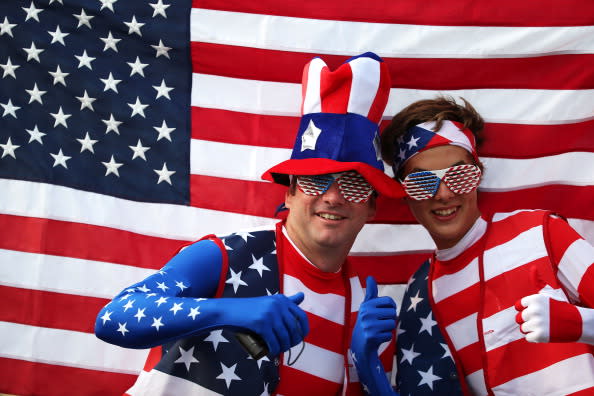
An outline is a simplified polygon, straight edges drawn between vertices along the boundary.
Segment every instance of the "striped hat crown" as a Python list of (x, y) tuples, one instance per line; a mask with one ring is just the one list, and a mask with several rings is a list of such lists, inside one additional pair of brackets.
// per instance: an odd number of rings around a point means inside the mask
[(304, 68), (302, 86), (301, 120), (290, 160), (285, 161), (273, 167), (263, 175), (264, 179), (283, 184), (289, 184), (289, 175), (315, 175), (352, 170), (359, 172), (378, 192), (389, 196), (400, 195), (400, 186), (392, 181), (385, 173), (380, 151), (379, 134), (379, 125), (388, 100), (391, 85), (389, 73), (386, 65), (380, 57), (370, 52), (351, 58), (332, 72), (321, 58), (314, 58)]

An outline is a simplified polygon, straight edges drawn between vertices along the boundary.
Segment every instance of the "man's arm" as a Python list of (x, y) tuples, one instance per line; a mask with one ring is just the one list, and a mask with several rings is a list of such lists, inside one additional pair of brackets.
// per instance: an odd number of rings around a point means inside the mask
[(279, 295), (248, 298), (214, 298), (221, 275), (222, 253), (217, 244), (208, 240), (202, 240), (184, 249), (169, 261), (162, 270), (123, 290), (98, 313), (94, 331), (100, 339), (120, 346), (132, 348), (148, 348), (181, 338), (202, 333), (219, 328), (226, 328), (257, 333), (265, 340), (272, 355), (276, 355), (301, 341), (308, 331), (307, 316), (297, 305), (304, 299), (302, 294), (289, 297)]
[(538, 294), (527, 296), (516, 303), (516, 308), (519, 312), (516, 318), (522, 332), (526, 334), (526, 339), (531, 342), (581, 342), (594, 345), (594, 289), (592, 285), (594, 281), (594, 248), (563, 220), (557, 217), (549, 217), (548, 222), (548, 235), (544, 235), (549, 240), (549, 247), (557, 278), (572, 302), (577, 305), (559, 299), (551, 293), (546, 293), (547, 287), (546, 283), (538, 278), (538, 274), (534, 271), (535, 283), (542, 285), (542, 291)]

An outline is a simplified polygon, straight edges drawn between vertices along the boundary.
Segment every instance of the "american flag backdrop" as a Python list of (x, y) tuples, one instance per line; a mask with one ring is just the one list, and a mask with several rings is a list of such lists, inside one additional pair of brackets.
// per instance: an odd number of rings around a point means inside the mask
[[(480, 153), (486, 168), (479, 200), (485, 212), (532, 208), (550, 209), (563, 214), (584, 237), (594, 244), (594, 3), (589, 0), (543, 1), (538, 2), (458, 0), (431, 2), (405, 0), (356, 2), (351, 0), (302, 1), (130, 0), (3, 0), (0, 9), (0, 392), (23, 395), (120, 394), (135, 380), (148, 351), (123, 350), (97, 340), (92, 333), (96, 313), (114, 294), (160, 267), (181, 244), (205, 235), (273, 223), (274, 208), (283, 200), (284, 188), (260, 181), (262, 171), (288, 157), (298, 125), (302, 68), (314, 55), (321, 55), (332, 69), (351, 56), (373, 50), (388, 62), (393, 84), (385, 120), (411, 102), (443, 93), (468, 99), (486, 119), (486, 140)], [(401, 202), (380, 201), (377, 219), (365, 227), (352, 252), (363, 273), (375, 272), (381, 283), (403, 284), (434, 245)]]

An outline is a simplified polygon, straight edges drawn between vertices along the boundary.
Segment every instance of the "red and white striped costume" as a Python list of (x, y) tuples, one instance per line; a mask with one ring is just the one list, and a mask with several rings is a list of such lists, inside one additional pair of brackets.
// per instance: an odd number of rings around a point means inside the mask
[[(359, 279), (348, 264), (339, 273), (329, 273), (321, 271), (307, 260), (290, 241), (283, 227), (283, 238), (277, 238), (277, 251), (281, 255), (283, 273), (281, 286), (283, 294), (290, 295), (302, 291), (306, 296), (300, 306), (307, 314), (311, 331), (305, 339), (305, 347), (301, 356), (291, 367), (287, 365), (288, 353), (283, 354), (283, 363), (280, 369), (281, 380), (275, 394), (280, 395), (340, 395), (345, 381), (345, 367), (348, 367), (348, 380), (351, 384), (343, 394), (352, 395), (362, 394), (353, 364), (344, 359), (351, 359), (348, 350), (353, 327), (356, 321), (356, 315), (365, 294)], [(391, 371), (393, 346), (380, 351), (386, 371)], [(291, 358), (295, 359), (301, 348), (300, 344), (291, 349)], [(350, 300), (349, 311), (345, 313), (346, 301)]]
[(534, 268), (545, 282), (563, 298), (576, 304), (594, 308), (594, 249), (563, 220), (543, 211), (519, 211), (505, 214), (496, 214), (489, 224), (480, 217), (466, 236), (453, 248), (436, 252), (429, 276), (430, 295), (434, 314), (452, 352), (461, 378), (466, 378), (467, 392), (476, 395), (545, 395), (594, 394), (594, 359), (591, 346), (579, 343), (528, 343), (515, 320), (516, 313), (514, 304), (519, 298), (540, 292), (541, 287), (533, 280)]

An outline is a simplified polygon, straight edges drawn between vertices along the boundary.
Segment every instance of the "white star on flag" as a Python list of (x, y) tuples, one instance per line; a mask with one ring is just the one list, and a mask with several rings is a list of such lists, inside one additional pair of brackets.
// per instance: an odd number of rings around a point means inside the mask
[(134, 33), (138, 35), (138, 36), (142, 36), (140, 29), (146, 23), (139, 23), (136, 19), (134, 14), (130, 22), (124, 22), (129, 28), (128, 34), (130, 35)]
[(136, 99), (135, 103), (128, 103), (128, 105), (132, 110), (131, 118), (138, 114), (144, 118), (146, 118), (146, 117), (144, 113), (144, 109), (149, 106), (148, 105), (141, 103), (139, 97), (136, 97)]
[(171, 100), (170, 95), (169, 97), (169, 92), (174, 89), (165, 85), (165, 82), (163, 78), (160, 86), (152, 86), (157, 92), (157, 94), (156, 99), (157, 99), (162, 96), (167, 98), (167, 99)]
[(94, 16), (90, 16), (85, 13), (84, 9), (81, 9), (81, 13), (79, 14), (73, 14), (74, 17), (79, 21), (77, 27), (77, 29), (84, 25), (88, 27), (89, 29), (93, 29), (90, 23), (90, 20), (95, 17)]
[(0, 148), (1, 146), (3, 150), (3, 153), (1, 159), (8, 155), (11, 156), (16, 159), (16, 157), (14, 151), (21, 146), (15, 145), (11, 143), (11, 138), (9, 137), (6, 144), (0, 144)]
[(424, 384), (428, 385), (432, 390), (433, 388), (433, 382), (434, 382), (441, 379), (442, 378), (433, 374), (433, 368), (431, 365), (428, 370), (424, 372), (420, 370), (418, 372), (421, 376), (422, 378), (418, 385), (419, 386), (423, 385)]
[(57, 113), (50, 113), (50, 114), (55, 120), (54, 124), (54, 128), (59, 125), (62, 125), (67, 128), (68, 126), (66, 120), (72, 116), (71, 114), (65, 114), (63, 111), (61, 105)]
[(263, 264), (264, 257), (259, 258), (261, 259), (256, 259), (254, 255), (252, 255), (252, 260), (253, 262), (248, 268), (252, 269), (257, 270), (260, 276), (261, 277), (262, 277), (263, 271), (270, 271), (270, 269)]
[(145, 63), (141, 63), (138, 56), (137, 55), (135, 62), (127, 62), (127, 64), (131, 67), (131, 71), (130, 76), (133, 76), (134, 74), (138, 74), (144, 77), (144, 73), (143, 69), (149, 65)]
[(79, 55), (75, 55), (75, 56), (79, 61), (78, 69), (84, 66), (88, 68), (90, 70), (92, 70), (92, 67), (91, 62), (95, 60), (97, 58), (88, 56), (86, 50), (84, 50), (82, 55), (78, 56)]
[(100, 9), (100, 10), (104, 10), (102, 9), (107, 8), (113, 12), (115, 12), (113, 6), (114, 3), (118, 1), (119, 0), (99, 0), (99, 3), (100, 1), (102, 5)]
[(106, 167), (106, 171), (105, 176), (108, 176), (109, 174), (113, 174), (119, 177), (119, 170), (118, 170), (123, 164), (124, 163), (119, 163), (115, 161), (113, 154), (109, 162), (102, 162), (102, 164)]
[(91, 151), (89, 152), (94, 153), (93, 145), (99, 141), (91, 139), (88, 132), (86, 132), (84, 139), (76, 139), (81, 145), (81, 153), (86, 150)]
[(46, 134), (38, 130), (38, 128), (36, 124), (32, 130), (25, 129), (30, 134), (30, 138), (28, 142), (29, 144), (33, 141), (38, 141), (39, 143), (43, 145), (42, 137), (46, 135)]
[(236, 375), (235, 372), (236, 364), (230, 367), (225, 366), (222, 362), (221, 364), (222, 372), (219, 376), (215, 377), (218, 379), (224, 379), (228, 389), (230, 385), (230, 383), (234, 380), (241, 380), (241, 378)]
[(222, 335), (222, 330), (214, 330), (213, 332), (212, 330), (208, 337), (207, 337), (203, 340), (206, 341), (213, 343), (214, 352), (215, 350), (216, 352), (219, 343), (228, 343), (229, 341), (225, 338)]
[(11, 29), (18, 25), (16, 24), (11, 24), (6, 16), (5, 16), (2, 24), (0, 24), (0, 36), (4, 34), (6, 34), (10, 36), (10, 37), (14, 37)]
[(58, 24), (55, 31), (52, 32), (50, 31), (47, 32), (52, 36), (52, 40), (50, 44), (56, 43), (57, 42), (65, 46), (64, 38), (70, 34), (61, 32), (60, 27)]
[(115, 39), (112, 34), (110, 30), (107, 37), (105, 38), (100, 38), (105, 44), (103, 51), (104, 52), (108, 50), (108, 49), (112, 49), (113, 51), (118, 52), (117, 45), (120, 40), (121, 42), (121, 39)]
[(139, 157), (146, 161), (145, 152), (149, 150), (151, 148), (146, 146), (142, 146), (141, 140), (139, 138), (136, 146), (129, 146), (130, 149), (134, 152), (132, 158), (133, 159)]
[(162, 0), (158, 0), (158, 2), (156, 3), (149, 3), (150, 6), (153, 7), (154, 11), (152, 16), (153, 18), (158, 14), (166, 18), (167, 18), (166, 11), (165, 11), (169, 6), (170, 8), (170, 4), (164, 4), (163, 5)]
[(105, 132), (106, 134), (112, 131), (119, 135), (119, 127), (122, 123), (121, 121), (117, 121), (113, 116), (113, 114), (110, 114), (110, 116), (109, 120), (102, 120), (102, 121), (107, 127)]
[(0, 102), (0, 105), (4, 108), (3, 117), (9, 114), (13, 116), (16, 120), (17, 117), (15, 112), (21, 108), (22, 107), (14, 106), (10, 98), (6, 104), (1, 104)]
[(415, 313), (416, 311), (417, 304), (424, 300), (424, 298), (420, 297), (419, 296), (420, 291), (417, 291), (416, 295), (410, 297), (410, 305), (407, 310), (408, 311), (409, 311), (412, 309)]
[(242, 279), (241, 281), (241, 276), (242, 270), (237, 273), (234, 272), (233, 269), (230, 269), (231, 274), (230, 277), (225, 283), (229, 284), (233, 284), (234, 292), (237, 293), (237, 290), (240, 285), (247, 286), (247, 282), (246, 284)]
[(97, 99), (95, 98), (89, 97), (86, 90), (85, 89), (82, 97), (76, 97), (81, 103), (80, 111), (81, 110), (85, 109), (83, 108), (87, 108), (94, 112), (94, 109), (92, 103)]
[(66, 77), (71, 73), (66, 73), (62, 72), (60, 66), (58, 65), (55, 72), (51, 72), (51, 71), (48, 73), (54, 77), (53, 84), (54, 85), (55, 85), (59, 83), (63, 85), (64, 86), (66, 86), (65, 77)]
[(117, 93), (118, 93), (117, 86), (121, 81), (122, 80), (115, 80), (113, 76), (111, 72), (110, 72), (108, 77), (105, 79), (99, 79), (105, 84), (104, 91), (112, 90)]
[(409, 149), (412, 149), (412, 147), (417, 147), (417, 141), (421, 138), (416, 138), (413, 136), (412, 135), (410, 139), (407, 143)]
[(157, 142), (158, 141), (163, 138), (167, 139), (167, 140), (171, 141), (171, 137), (170, 136), (171, 132), (175, 130), (177, 128), (169, 128), (166, 123), (164, 119), (161, 126), (162, 127), (153, 127), (159, 134), (157, 138)]
[(21, 7), (27, 14), (25, 21), (27, 21), (32, 18), (39, 22), (39, 18), (38, 14), (44, 10), (36, 8), (33, 1), (31, 1), (29, 8)]
[(67, 166), (66, 161), (72, 158), (63, 154), (62, 149), (59, 149), (59, 152), (56, 154), (50, 153), (50, 155), (54, 158), (54, 162), (53, 167), (57, 167), (55, 166), (60, 165), (67, 169)]
[(38, 102), (43, 105), (42, 96), (47, 93), (47, 91), (43, 91), (39, 90), (36, 83), (34, 83), (34, 86), (32, 90), (25, 90), (30, 96), (29, 104), (36, 100)]
[(186, 367), (187, 371), (191, 370), (190, 369), (190, 365), (193, 363), (199, 363), (199, 361), (193, 356), (194, 346), (192, 346), (188, 351), (184, 350), (183, 348), (179, 347), (180, 352), (180, 356), (176, 361), (175, 359), (174, 363), (183, 363)]
[(154, 169), (154, 172), (158, 174), (159, 178), (157, 182), (157, 184), (161, 183), (163, 181), (167, 182), (168, 184), (172, 185), (171, 181), (170, 176), (177, 172), (168, 170), (165, 161), (161, 170)]
[(23, 48), (23, 49), (27, 54), (27, 61), (31, 60), (32, 59), (40, 63), (40, 61), (39, 54), (44, 51), (46, 50), (42, 49), (37, 49), (34, 42), (32, 42), (30, 47), (28, 48)]
[(432, 314), (430, 311), (428, 315), (426, 318), (420, 318), (422, 325), (419, 331), (419, 334), (423, 332), (423, 331), (427, 331), (431, 336), (432, 332), (432, 328), (437, 324), (432, 318)]
[(414, 344), (413, 344), (410, 349), (401, 348), (401, 350), (403, 355), (401, 361), (401, 363), (405, 361), (406, 361), (410, 364), (412, 364), (414, 359), (421, 354), (419, 353), (414, 351)]
[(173, 48), (169, 47), (168, 47), (163, 44), (162, 40), (159, 40), (159, 44), (157, 45), (150, 45), (156, 50), (156, 54), (155, 57), (164, 56), (170, 59), (168, 52)]

